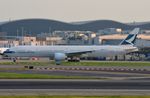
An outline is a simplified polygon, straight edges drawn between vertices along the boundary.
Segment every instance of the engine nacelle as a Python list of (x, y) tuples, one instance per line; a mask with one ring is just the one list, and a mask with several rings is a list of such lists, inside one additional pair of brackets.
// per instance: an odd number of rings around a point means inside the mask
[(60, 65), (61, 61), (65, 60), (66, 56), (64, 53), (55, 53), (54, 56), (55, 61), (57, 65)]

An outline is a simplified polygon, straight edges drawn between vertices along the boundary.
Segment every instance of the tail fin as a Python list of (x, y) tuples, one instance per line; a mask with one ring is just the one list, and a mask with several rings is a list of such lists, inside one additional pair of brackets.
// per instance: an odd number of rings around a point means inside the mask
[(139, 34), (140, 28), (135, 28), (134, 30), (130, 32), (130, 34), (126, 37), (127, 38), (123, 40), (120, 44), (121, 45), (134, 45), (134, 44), (136, 40), (136, 39), (138, 32)]

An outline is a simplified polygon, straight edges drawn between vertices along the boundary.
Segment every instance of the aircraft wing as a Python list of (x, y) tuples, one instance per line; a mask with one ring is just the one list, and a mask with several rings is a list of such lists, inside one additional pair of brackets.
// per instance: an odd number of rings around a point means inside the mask
[(136, 51), (140, 50), (136, 47), (129, 49), (125, 49), (126, 53), (138, 52)]
[(76, 56), (88, 53), (94, 52), (94, 50), (89, 50), (91, 51), (73, 51), (65, 53), (67, 56)]

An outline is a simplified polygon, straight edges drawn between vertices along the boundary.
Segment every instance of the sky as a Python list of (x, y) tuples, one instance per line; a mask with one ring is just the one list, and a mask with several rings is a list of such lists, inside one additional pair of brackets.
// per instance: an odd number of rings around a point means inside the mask
[(114, 20), (122, 22), (141, 22), (150, 21), (150, 0), (0, 0), (0, 21), (4, 21), (22, 19), (37, 18), (52, 19), (67, 22), (85, 21), (92, 20), (101, 20), (103, 19)]

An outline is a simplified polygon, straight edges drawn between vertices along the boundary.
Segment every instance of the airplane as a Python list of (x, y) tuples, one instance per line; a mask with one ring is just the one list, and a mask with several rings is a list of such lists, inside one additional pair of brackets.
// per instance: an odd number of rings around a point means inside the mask
[(78, 56), (80, 56), (84, 54), (95, 55), (103, 57), (111, 56), (122, 55), (129, 53), (138, 51), (138, 48), (134, 46), (135, 41), (138, 33), (139, 33), (140, 29), (139, 28), (135, 28), (134, 30), (130, 32), (128, 36), (118, 45), (89, 45), (91, 46), (76, 45), (70, 46), (72, 45), (62, 45), (44, 46), (18, 46), (12, 47), (3, 52), (3, 55), (10, 57), (47, 57), (54, 58), (56, 65), (60, 65), (62, 61), (69, 57), (72, 58)]

